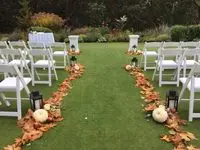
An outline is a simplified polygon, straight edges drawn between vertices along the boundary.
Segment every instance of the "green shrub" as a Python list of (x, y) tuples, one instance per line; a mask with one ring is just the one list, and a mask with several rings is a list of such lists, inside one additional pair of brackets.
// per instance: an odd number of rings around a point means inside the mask
[(69, 43), (69, 38), (68, 37), (64, 39), (65, 44), (66, 43)]
[(54, 37), (56, 42), (64, 42), (64, 41), (66, 37), (66, 35), (61, 33), (54, 33)]
[(89, 30), (89, 27), (84, 27), (82, 28), (77, 28), (71, 31), (72, 36), (73, 35), (76, 35), (87, 34)]
[(57, 30), (61, 29), (64, 24), (64, 20), (60, 17), (57, 15), (53, 13), (50, 13), (40, 12), (36, 14), (34, 14), (31, 18), (31, 24), (34, 26), (40, 26), (49, 28), (55, 31), (56, 30)]
[(190, 25), (188, 28), (187, 36), (187, 40), (190, 41), (194, 40), (195, 39), (199, 39), (200, 37), (200, 25)]
[(98, 38), (98, 42), (100, 43), (107, 42), (107, 39), (104, 37), (102, 36)]
[(105, 34), (109, 34), (110, 33), (110, 29), (107, 27), (102, 27), (98, 28), (98, 29), (102, 36), (103, 35), (104, 37)]
[(106, 34), (105, 36), (106, 40), (107, 38), (109, 42), (128, 42), (129, 40), (129, 35), (132, 34), (130, 31), (126, 30), (127, 31), (117, 31), (110, 34)]
[(169, 41), (170, 39), (169, 35), (167, 34), (160, 34), (162, 35), (158, 35), (155, 39), (155, 41)]
[(86, 34), (84, 38), (83, 36), (83, 41), (86, 42), (97, 42), (99, 37), (102, 36), (98, 33), (92, 32), (90, 32)]
[(15, 30), (15, 31), (11, 33), (7, 40), (12, 41), (26, 40), (25, 41), (27, 40), (27, 36), (26, 33), (19, 30)]
[(44, 33), (52, 32), (52, 30), (48, 28), (44, 27), (36, 26), (32, 26), (34, 27), (30, 27), (29, 30), (28, 28), (29, 32), (37, 31), (35, 32), (46, 32)]
[(188, 27), (186, 26), (180, 25), (176, 25), (171, 27), (171, 33), (170, 31), (171, 36), (171, 40), (174, 41), (185, 41), (188, 39), (187, 35), (188, 37)]
[(79, 41), (80, 43), (85, 42), (84, 40), (86, 37), (86, 35), (82, 34), (80, 34), (79, 37)]

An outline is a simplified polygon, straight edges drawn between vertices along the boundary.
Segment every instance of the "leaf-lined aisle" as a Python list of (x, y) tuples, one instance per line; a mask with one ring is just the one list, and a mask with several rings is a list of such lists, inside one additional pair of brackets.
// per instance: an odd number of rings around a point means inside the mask
[[(164, 134), (160, 136), (160, 139), (169, 143), (172, 143), (174, 146), (174, 150), (200, 150), (200, 148), (198, 148), (190, 144), (189, 142), (193, 140), (197, 140), (197, 139), (194, 134), (187, 131), (184, 131), (181, 127), (181, 126), (186, 124), (186, 121), (182, 120), (177, 112), (173, 109), (168, 109), (167, 111), (168, 115), (168, 119), (162, 124), (165, 125), (169, 130), (169, 134), (166, 135)], [(129, 66), (131, 65), (125, 65), (125, 70), (129, 72), (131, 76), (135, 77), (136, 81), (136, 87), (140, 88), (141, 99), (143, 99), (146, 104), (143, 109), (147, 114), (151, 114), (153, 110), (164, 104), (164, 101), (161, 100), (159, 93), (155, 91), (153, 86), (140, 68), (135, 68)], [(151, 115), (146, 115), (149, 116)]]
[(76, 64), (75, 66), (65, 68), (68, 73), (69, 71), (69, 77), (64, 80), (60, 85), (56, 92), (54, 92), (50, 98), (44, 101), (44, 104), (48, 104), (49, 106), (48, 114), (48, 118), (46, 122), (44, 123), (39, 122), (34, 119), (33, 115), (33, 111), (29, 109), (27, 113), (22, 119), (18, 121), (18, 125), (22, 130), (22, 134), (20, 137), (16, 138), (14, 144), (4, 147), (4, 150), (21, 150), (23, 146), (24, 145), (30, 142), (34, 141), (38, 139), (47, 131), (51, 128), (57, 125), (56, 123), (62, 121), (63, 119), (60, 108), (64, 96), (68, 95), (68, 94), (72, 88), (72, 81), (78, 78), (83, 74), (84, 70), (84, 66), (80, 64)]

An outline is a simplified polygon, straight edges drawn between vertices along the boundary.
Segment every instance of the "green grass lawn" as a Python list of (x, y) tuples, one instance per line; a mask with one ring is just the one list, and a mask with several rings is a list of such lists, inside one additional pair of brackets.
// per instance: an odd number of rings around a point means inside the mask
[[(24, 146), (25, 150), (92, 150), (156, 150), (160, 149), (164, 150), (173, 149), (172, 145), (159, 140), (159, 135), (168, 132), (167, 128), (160, 124), (156, 123), (151, 119), (149, 120), (145, 119), (145, 115), (141, 108), (143, 103), (140, 98), (139, 89), (134, 86), (135, 84), (134, 79), (126, 72), (122, 68), (122, 66), (130, 61), (131, 57), (124, 54), (128, 47), (128, 43), (107, 43), (103, 44), (93, 43), (80, 44), (81, 54), (78, 58), (78, 62), (86, 66), (86, 70), (83, 76), (79, 79), (74, 81), (72, 90), (69, 95), (65, 97), (62, 109), (62, 113), (65, 119), (57, 125), (58, 126), (48, 131), (41, 139), (31, 143), (29, 146)], [(14, 138), (20, 135), (20, 130), (16, 125), (16, 118), (0, 117), (0, 146), (2, 149), (5, 145), (13, 143)], [(59, 84), (67, 75), (65, 71), (61, 70), (58, 72), (59, 82), (54, 82), (52, 88), (45, 85), (38, 85), (30, 89), (40, 89), (40, 90), (46, 98), (50, 97), (52, 92), (55, 91)], [(200, 132), (199, 127), (200, 123), (200, 119), (196, 119), (191, 123), (189, 123), (185, 129), (194, 133), (200, 139)], [(188, 119), (188, 102), (181, 102), (180, 104), (179, 111), (183, 119)], [(174, 86), (164, 86), (160, 88), (155, 89), (160, 92), (164, 99), (166, 91), (172, 88), (178, 89)], [(25, 113), (29, 106), (29, 102), (23, 102), (23, 112)], [(148, 77), (152, 77), (152, 71), (145, 72)], [(195, 140), (194, 144), (200, 147), (200, 142)], [(156, 86), (158, 85), (157, 81), (152, 83)]]

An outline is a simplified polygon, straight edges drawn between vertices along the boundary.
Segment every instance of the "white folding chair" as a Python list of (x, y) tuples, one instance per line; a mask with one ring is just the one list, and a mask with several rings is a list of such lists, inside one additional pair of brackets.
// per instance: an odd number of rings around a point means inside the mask
[[(153, 69), (156, 68), (151, 66), (147, 66), (148, 62), (147, 61), (147, 57), (154, 57), (154, 58), (158, 56), (158, 52), (162, 45), (162, 42), (145, 42), (144, 47), (143, 53), (140, 61), (140, 65), (141, 67), (143, 62), (144, 66), (144, 70), (146, 71), (148, 69)], [(144, 63), (143, 61), (144, 58)]]
[[(31, 62), (32, 78), (32, 85), (34, 86), (36, 84), (49, 84), (50, 87), (52, 84), (52, 76), (54, 75), (57, 81), (58, 79), (57, 74), (55, 68), (54, 63), (55, 65), (55, 61), (53, 59), (52, 54), (49, 49), (44, 50), (40, 49), (33, 49), (35, 50), (30, 50), (31, 58)], [(47, 68), (48, 70), (48, 81), (44, 80), (43, 81), (41, 80), (39, 81), (35, 80), (35, 76), (34, 71), (35, 70), (38, 68)], [(47, 57), (47, 60), (41, 59), (41, 57)], [(40, 75), (47, 75), (45, 74), (37, 74)], [(53, 75), (52, 73), (52, 69), (54, 73)], [(39, 59), (36, 58), (40, 57), (39, 58)]]
[(186, 77), (187, 69), (191, 69), (195, 63), (199, 54), (200, 54), (200, 50), (197, 48), (190, 49), (186, 48), (184, 48), (183, 54), (183, 58), (182, 56), (183, 60), (181, 66), (181, 67), (183, 70), (183, 77)]
[(26, 56), (29, 50), (28, 51), (28, 47), (27, 47), (25, 42), (23, 41), (8, 41), (8, 43), (11, 49), (20, 49), (21, 50), (24, 55), (25, 53), (25, 57)]
[(200, 77), (198, 77), (200, 73), (200, 65), (199, 63), (195, 63), (188, 76), (188, 78), (180, 78), (180, 82), (182, 82), (183, 86), (180, 93), (179, 98), (179, 103), (182, 100), (189, 100), (187, 99), (183, 99), (183, 95), (185, 91), (186, 87), (188, 89), (190, 93), (189, 104), (189, 121), (192, 121), (194, 117), (195, 118), (200, 118), (200, 113), (194, 113), (194, 106), (195, 100), (200, 100), (200, 99), (195, 99), (195, 93), (196, 93), (200, 92)]
[[(21, 92), (24, 88), (28, 97), (29, 97), (30, 91), (28, 87), (26, 86), (31, 82), (31, 78), (23, 78), (23, 77), (20, 72), (17, 66), (15, 65), (4, 64), (0, 64), (0, 72), (5, 73), (11, 74), (15, 76), (14, 77), (10, 77), (6, 78), (2, 81), (0, 83), (0, 94), (1, 100), (3, 100), (7, 106), (10, 106), (10, 102), (8, 100), (16, 99), (17, 106), (17, 110), (15, 111), (0, 111), (0, 116), (15, 116), (19, 118), (17, 119), (21, 119), (22, 115), (21, 106), (21, 100), (24, 99), (29, 99), (27, 98), (22, 98), (21, 96)], [(14, 92), (16, 93), (16, 97), (6, 97), (4, 94), (8, 92)]]
[[(154, 80), (154, 79), (157, 74), (157, 70), (159, 73), (159, 87), (160, 87), (164, 84), (177, 84), (175, 85), (179, 86), (179, 82), (180, 72), (181, 67), (180, 67), (182, 60), (182, 55), (183, 51), (182, 49), (172, 48), (169, 48), (165, 49), (161, 49), (160, 53), (158, 57), (158, 60), (154, 61), (156, 62), (156, 67), (153, 74), (152, 80)], [(174, 75), (174, 81), (170, 80), (164, 80), (163, 77), (165, 75)], [(163, 71), (165, 70), (173, 70), (176, 72), (173, 74), (164, 74)], [(172, 59), (171, 57), (176, 57)], [(169, 59), (166, 59), (167, 58)]]
[(9, 48), (9, 47), (6, 41), (0, 41), (0, 48)]
[(55, 68), (65, 68), (67, 66), (67, 62), (69, 66), (70, 61), (69, 63), (69, 58), (66, 45), (64, 42), (55, 42), (50, 45), (51, 51), (53, 53), (53, 57), (63, 58), (63, 60), (61, 61), (56, 61)]
[(199, 46), (199, 42), (188, 41), (186, 42), (180, 42), (180, 47), (183, 48), (192, 49), (200, 47)]
[(181, 48), (181, 42), (163, 42), (162, 48), (165, 48), (163, 49), (168, 48)]
[[(28, 72), (28, 74), (31, 78), (32, 75), (30, 70), (28, 66), (30, 64), (30, 60), (26, 60), (25, 57), (20, 49), (0, 49), (0, 54), (4, 56), (4, 63), (12, 65), (15, 65), (19, 67), (21, 72), (22, 76), (24, 76), (24, 70), (25, 68)], [(15, 56), (18, 56), (18, 58), (15, 58)], [(12, 57), (9, 57), (10, 56)], [(16, 59), (13, 59), (14, 58)]]

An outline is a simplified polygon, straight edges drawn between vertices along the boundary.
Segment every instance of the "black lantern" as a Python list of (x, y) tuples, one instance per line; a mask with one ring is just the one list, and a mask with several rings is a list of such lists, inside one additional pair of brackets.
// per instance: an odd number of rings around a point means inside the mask
[(77, 62), (77, 58), (74, 56), (73, 55), (70, 59), (70, 65), (72, 66), (76, 64)]
[(133, 45), (132, 48), (133, 51), (136, 51), (137, 46), (135, 45)]
[(178, 93), (176, 91), (172, 90), (171, 90), (167, 92), (166, 97), (166, 107), (171, 109), (175, 109), (177, 112), (178, 108)]
[(131, 60), (131, 66), (133, 67), (137, 67), (138, 65), (138, 59), (135, 57), (134, 56)]
[(72, 52), (75, 52), (75, 45), (71, 45), (71, 48)]
[(31, 109), (34, 111), (38, 109), (44, 108), (43, 107), (43, 97), (40, 93), (39, 91), (34, 91), (30, 93), (30, 97)]

